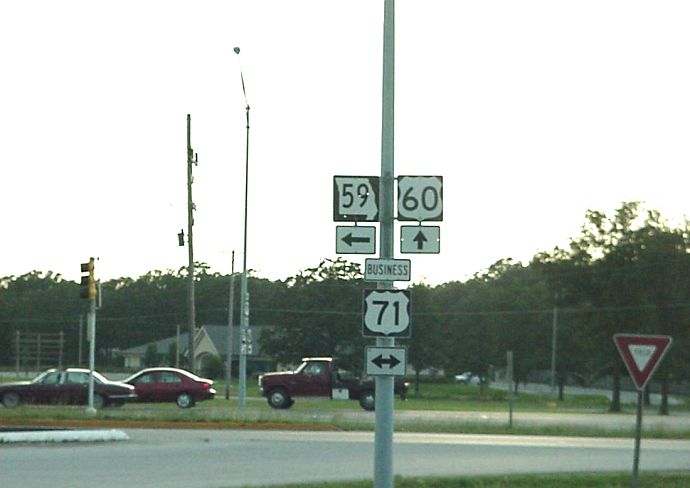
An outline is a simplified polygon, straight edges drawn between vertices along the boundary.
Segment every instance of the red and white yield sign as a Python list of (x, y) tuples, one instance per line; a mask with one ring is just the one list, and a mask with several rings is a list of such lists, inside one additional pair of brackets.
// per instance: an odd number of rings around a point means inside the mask
[(648, 382), (672, 343), (672, 338), (669, 336), (647, 335), (619, 334), (615, 334), (613, 338), (616, 346), (623, 360), (634, 383), (638, 390), (643, 390)]

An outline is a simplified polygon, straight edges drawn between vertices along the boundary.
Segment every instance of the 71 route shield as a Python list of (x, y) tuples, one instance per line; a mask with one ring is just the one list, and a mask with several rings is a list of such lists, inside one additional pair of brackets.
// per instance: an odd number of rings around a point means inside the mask
[(410, 292), (406, 290), (380, 290), (363, 290), (363, 337), (410, 337)]

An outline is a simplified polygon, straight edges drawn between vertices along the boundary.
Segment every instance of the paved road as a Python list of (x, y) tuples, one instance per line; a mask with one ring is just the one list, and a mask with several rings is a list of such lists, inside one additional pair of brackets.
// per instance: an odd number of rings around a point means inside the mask
[[(126, 442), (91, 444), (29, 445), (0, 446), (0, 486), (30, 488), (66, 488), (99, 487), (214, 488), (253, 485), (353, 479), (371, 479), (373, 472), (373, 434), (362, 432), (329, 432), (124, 429), (132, 440)], [(606, 471), (629, 471), (632, 463), (633, 441), (629, 439), (608, 439), (399, 433), (395, 437), (395, 472), (404, 475), (455, 475), (492, 473)], [(641, 470), (690, 470), (690, 441), (643, 440)]]

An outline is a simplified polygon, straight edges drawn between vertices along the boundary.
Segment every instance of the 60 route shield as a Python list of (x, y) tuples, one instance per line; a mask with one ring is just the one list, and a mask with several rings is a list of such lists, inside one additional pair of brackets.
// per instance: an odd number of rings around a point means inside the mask
[(363, 337), (410, 337), (410, 292), (406, 290), (363, 290)]

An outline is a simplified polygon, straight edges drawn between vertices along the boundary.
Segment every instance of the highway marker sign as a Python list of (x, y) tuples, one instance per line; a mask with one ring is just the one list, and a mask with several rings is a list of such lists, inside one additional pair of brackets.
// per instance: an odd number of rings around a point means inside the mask
[(398, 176), (398, 220), (403, 221), (443, 221), (443, 176)]
[(379, 177), (375, 176), (333, 176), (334, 199), (333, 218), (334, 221), (360, 221), (374, 222), (379, 220)]
[(376, 250), (376, 227), (372, 226), (336, 226), (336, 254), (375, 254)]
[(406, 372), (406, 347), (381, 347), (367, 346), (365, 349), (365, 366), (366, 374), (370, 376), (404, 376)]
[(669, 336), (622, 334), (615, 334), (613, 338), (616, 346), (637, 389), (642, 392), (668, 350), (672, 342), (672, 338)]
[(410, 337), (410, 290), (380, 290), (363, 290), (363, 337)]

